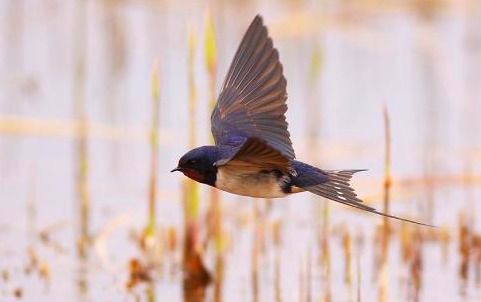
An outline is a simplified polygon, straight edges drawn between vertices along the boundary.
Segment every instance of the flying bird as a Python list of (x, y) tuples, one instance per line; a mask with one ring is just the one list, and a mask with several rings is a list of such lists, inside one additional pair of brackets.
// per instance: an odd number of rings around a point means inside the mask
[(364, 170), (323, 170), (297, 160), (292, 145), (285, 115), (287, 108), (286, 80), (283, 74), (283, 69), (278, 52), (269, 36), (261, 16), (257, 15), (248, 28), (239, 46), (229, 69), (216, 104), (211, 116), (211, 129), (215, 142), (215, 146), (201, 146), (190, 151), (181, 157), (176, 168), (170, 172), (179, 171), (193, 180), (234, 194), (259, 198), (277, 198), (306, 191), (352, 207), (387, 217), (422, 225), (426, 224), (379, 212), (375, 209), (364, 204), (357, 196), (350, 184), (351, 177), (356, 173)]

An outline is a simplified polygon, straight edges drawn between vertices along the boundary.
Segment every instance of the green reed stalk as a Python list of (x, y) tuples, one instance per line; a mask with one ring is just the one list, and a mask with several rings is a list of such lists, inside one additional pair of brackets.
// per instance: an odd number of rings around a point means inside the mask
[(158, 161), (159, 139), (159, 129), (158, 131), (160, 116), (160, 78), (159, 63), (157, 59), (153, 63), (151, 77), (151, 97), (152, 101), (150, 139), (150, 165), (149, 188), (149, 193), (148, 200), (149, 204), (148, 213), (148, 223), (144, 235), (146, 240), (150, 241), (154, 239), (156, 227), (156, 211), (157, 189)]
[[(189, 100), (188, 141), (190, 149), (196, 147), (196, 135), (195, 115), (197, 108), (197, 92), (195, 82), (195, 74), (194, 70), (195, 60), (195, 52), (197, 41), (196, 33), (190, 27), (188, 35), (188, 90)], [(197, 233), (197, 223), (199, 212), (199, 205), (200, 201), (199, 190), (197, 183), (189, 179), (185, 179), (184, 184), (184, 208), (185, 222), (189, 227), (187, 228)], [(194, 248), (197, 244), (196, 242), (193, 246)]]
[[(209, 93), (209, 109), (212, 111), (216, 104), (216, 92), (217, 70), (217, 49), (215, 29), (213, 21), (210, 13), (208, 13), (206, 19), (204, 49), (206, 69), (208, 73)], [(222, 207), (220, 203), (219, 193), (217, 189), (211, 188), (210, 191), (210, 203), (209, 216), (211, 217), (209, 234), (213, 236), (215, 247), (217, 254), (222, 253), (223, 248), (222, 235), (223, 231), (222, 224)], [(213, 143), (213, 138), (211, 138), (211, 142)]]

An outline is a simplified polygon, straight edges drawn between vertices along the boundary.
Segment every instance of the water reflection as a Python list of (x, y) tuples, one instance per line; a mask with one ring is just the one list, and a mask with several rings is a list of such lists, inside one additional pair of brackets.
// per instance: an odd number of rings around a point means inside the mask
[(203, 265), (203, 261), (199, 253), (188, 253), (183, 257), (187, 257), (184, 260), (184, 270), (185, 270), (182, 284), (183, 292), (183, 298), (185, 302), (200, 302), (205, 301), (207, 288), (211, 281), (211, 277), (209, 273)]
[(86, 302), (91, 300), (89, 293), (89, 262), (87, 256), (79, 255), (76, 267), (77, 274), (76, 274), (74, 282), (75, 282), (77, 293), (76, 297), (79, 302)]

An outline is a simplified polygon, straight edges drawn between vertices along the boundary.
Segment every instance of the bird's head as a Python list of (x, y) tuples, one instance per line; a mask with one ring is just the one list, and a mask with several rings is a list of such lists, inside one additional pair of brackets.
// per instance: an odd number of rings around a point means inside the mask
[(183, 174), (192, 179), (199, 182), (214, 186), (215, 184), (217, 169), (214, 165), (217, 159), (217, 148), (214, 146), (202, 146), (189, 151), (181, 157), (176, 168), (170, 172), (179, 171), (183, 173)]

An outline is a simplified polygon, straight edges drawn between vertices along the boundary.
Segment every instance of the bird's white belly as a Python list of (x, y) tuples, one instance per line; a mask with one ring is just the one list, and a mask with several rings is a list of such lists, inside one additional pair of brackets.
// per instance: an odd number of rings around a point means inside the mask
[(216, 185), (217, 188), (234, 194), (260, 198), (277, 198), (286, 196), (287, 194), (283, 192), (279, 184), (275, 175), (270, 173), (257, 173), (245, 174), (239, 173), (234, 169), (226, 167), (219, 167), (217, 174)]

